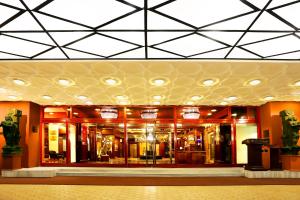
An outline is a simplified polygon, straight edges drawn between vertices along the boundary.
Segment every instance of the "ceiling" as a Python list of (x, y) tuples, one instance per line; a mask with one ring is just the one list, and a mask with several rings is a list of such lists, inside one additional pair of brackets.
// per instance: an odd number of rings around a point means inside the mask
[[(44, 105), (50, 105), (56, 102), (72, 105), (83, 105), (88, 102), (95, 105), (117, 105), (121, 103), (115, 96), (120, 95), (127, 95), (128, 104), (135, 105), (149, 105), (154, 103), (153, 96), (160, 94), (163, 98), (159, 101), (161, 105), (180, 105), (187, 104), (195, 94), (203, 98), (193, 101), (193, 105), (220, 105), (224, 100), (230, 105), (260, 105), (266, 102), (263, 98), (270, 95), (274, 97), (273, 101), (300, 101), (300, 86), (292, 85), (300, 79), (300, 63), (295, 61), (278, 61), (274, 62), (268, 61), (174, 61), (170, 61), (4, 61), (0, 62), (0, 100), (11, 100), (12, 94), (17, 98), (12, 100), (22, 100), (31, 101)], [(152, 79), (164, 79), (167, 84), (160, 86), (151, 85)], [(58, 79), (67, 79), (73, 83), (69, 87), (58, 85)], [(107, 77), (120, 81), (115, 86), (108, 85), (103, 82)], [(217, 80), (214, 86), (204, 86), (202, 81), (207, 79)], [(261, 79), (261, 84), (254, 86), (247, 85), (248, 80)], [(18, 85), (13, 82), (14, 78), (25, 81), (25, 85)], [(50, 95), (52, 99), (44, 99), (42, 95)], [(227, 100), (231, 96), (237, 96), (236, 100)], [(77, 99), (81, 95), (85, 95), (86, 99)]]
[(25, 60), (30, 59), (90, 59), (117, 59), (213, 59), (300, 60), (300, 1), (290, 0), (190, 0), (114, 0), (107, 1), (89, 0), (0, 0), (0, 59), (4, 60), (15, 59)]

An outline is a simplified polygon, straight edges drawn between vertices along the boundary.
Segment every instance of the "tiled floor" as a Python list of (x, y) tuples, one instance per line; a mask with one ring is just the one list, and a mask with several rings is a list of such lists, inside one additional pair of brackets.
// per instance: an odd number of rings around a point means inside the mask
[(71, 200), (83, 200), (87, 199), (100, 200), (157, 200), (182, 200), (186, 199), (191, 200), (195, 199), (199, 200), (210, 199), (225, 199), (231, 200), (236, 199), (247, 200), (249, 199), (254, 200), (258, 199), (271, 200), (300, 200), (300, 185), (294, 186), (271, 185), (267, 186), (100, 186), (50, 185), (0, 185), (0, 200), (32, 200), (36, 199), (41, 200), (54, 200), (58, 199)]

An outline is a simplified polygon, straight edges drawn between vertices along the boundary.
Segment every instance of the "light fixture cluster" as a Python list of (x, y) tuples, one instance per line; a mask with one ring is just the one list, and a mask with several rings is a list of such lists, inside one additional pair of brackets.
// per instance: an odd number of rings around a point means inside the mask
[[(150, 79), (149, 83), (154, 86), (160, 87), (169, 84), (169, 79), (162, 77), (158, 77), (156, 78)], [(121, 80), (117, 78), (113, 77), (105, 77), (101, 79), (103, 84), (110, 86), (116, 86), (121, 84)], [(73, 80), (65, 78), (56, 79), (56, 83), (61, 86), (65, 87), (69, 87), (75, 85), (75, 83)], [(219, 83), (219, 79), (210, 78), (201, 81), (200, 84), (201, 86), (210, 87), (214, 86)], [(123, 105), (129, 105), (130, 103), (128, 96), (124, 95), (118, 95), (114, 97), (116, 98), (118, 104)], [(199, 95), (195, 95), (190, 97), (191, 98), (184, 103), (186, 105), (195, 105), (195, 103), (204, 97)], [(11, 80), (15, 85), (22, 86), (27, 86), (31, 84), (27, 81), (19, 78), (15, 78)], [(162, 100), (166, 97), (159, 95), (154, 95), (151, 100), (151, 104), (156, 105), (160, 105)], [(239, 98), (235, 96), (229, 96), (219, 103), (221, 105), (227, 105), (234, 101), (235, 101)], [(248, 81), (247, 80), (246, 85), (249, 86), (257, 86), (264, 82), (260, 79), (252, 79)], [(83, 101), (88, 105), (93, 105), (93, 101), (89, 100), (87, 96), (83, 95), (79, 95), (75, 97)], [(266, 101), (270, 101), (275, 99), (275, 97), (271, 95), (267, 95), (260, 100)], [(12, 100), (21, 100), (22, 98), (18, 96), (14, 95), (8, 95), (7, 97)], [(50, 95), (46, 94), (41, 96), (45, 100), (51, 100), (54, 98)], [(300, 79), (289, 85), (295, 87), (300, 87)], [(63, 102), (55, 101), (54, 104), (59, 105), (65, 104)]]
[(199, 119), (200, 115), (200, 113), (199, 108), (195, 107), (189, 107), (191, 108), (187, 108), (183, 109), (183, 118), (186, 119)]
[(155, 109), (147, 109), (142, 111), (141, 112), (141, 118), (144, 119), (156, 119), (157, 117), (157, 111), (159, 110)]
[(118, 110), (115, 108), (106, 107), (104, 109), (103, 107), (100, 111), (100, 114), (103, 119), (116, 119), (118, 116)]

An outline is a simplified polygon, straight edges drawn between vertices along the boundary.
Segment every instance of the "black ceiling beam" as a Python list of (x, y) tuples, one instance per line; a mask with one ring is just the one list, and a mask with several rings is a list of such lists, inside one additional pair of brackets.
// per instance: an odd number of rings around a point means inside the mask
[(248, 27), (246, 30), (237, 41), (232, 47), (229, 51), (224, 58), (226, 59), (233, 50), (238, 44), (246, 34), (251, 28), (258, 19), (267, 8), (272, 1), (273, 0), (269, 0), (268, 2), (263, 8), (252, 22)]
[(54, 43), (66, 57), (68, 60), (69, 58), (69, 57), (58, 44), (51, 35), (45, 28), (41, 23), (36, 17), (25, 3), (23, 0), (19, 0), (30, 14), (39, 25), (45, 32), (50, 38)]
[[(300, 52), (300, 48), (299, 50), (296, 50), (288, 52), (283, 53), (275, 54), (269, 56), (263, 57), (265, 58), (269, 58), (282, 55), (293, 53)], [(299, 59), (296, 60), (300, 60), (300, 56), (299, 54)]]
[(33, 9), (31, 10), (36, 11), (37, 11), (41, 9), (53, 1), (55, 0), (47, 0), (41, 3), (41, 4), (37, 6)]
[(145, 55), (145, 59), (148, 59), (148, 0), (144, 0), (144, 45)]
[[(10, 53), (11, 52), (0, 51), (0, 53), (2, 53), (10, 55), (22, 57), (28, 59), (30, 59), (30, 57), (18, 54)], [(18, 58), (17, 60), (19, 60)]]

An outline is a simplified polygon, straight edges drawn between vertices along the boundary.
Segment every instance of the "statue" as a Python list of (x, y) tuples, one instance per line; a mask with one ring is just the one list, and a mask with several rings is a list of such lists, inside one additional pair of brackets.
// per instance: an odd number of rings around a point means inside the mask
[(293, 149), (297, 151), (300, 150), (300, 146), (297, 146), (297, 145), (299, 138), (300, 122), (298, 122), (296, 117), (294, 116), (294, 112), (290, 110), (284, 110), (280, 112), (281, 120), (282, 118), (283, 135), (282, 140), (283, 138), (283, 144), (284, 148), (291, 150)]
[(19, 126), (20, 118), (22, 115), (22, 111), (15, 109), (13, 109), (9, 111), (9, 112), (5, 117), (5, 121), (2, 121), (0, 125), (1, 126), (3, 127), (3, 132), (6, 143), (6, 144), (3, 148), (3, 154), (6, 155), (16, 154), (21, 153), (21, 148), (19, 145), (20, 139), (20, 135)]

